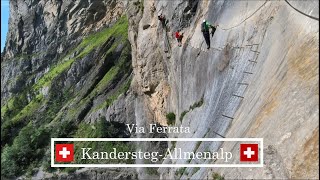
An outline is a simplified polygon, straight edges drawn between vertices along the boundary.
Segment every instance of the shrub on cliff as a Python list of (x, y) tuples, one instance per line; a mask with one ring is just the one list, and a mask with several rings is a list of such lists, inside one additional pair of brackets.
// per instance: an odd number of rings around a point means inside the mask
[(47, 139), (50, 137), (49, 131), (45, 128), (36, 128), (30, 123), (21, 130), (19, 134), (15, 139), (11, 146), (6, 145), (1, 156), (1, 176), (6, 177), (13, 177), (18, 174), (24, 173), (27, 168), (32, 162), (36, 162), (44, 155), (44, 151), (43, 147), (45, 147), (47, 143)]
[(176, 116), (173, 112), (171, 112), (166, 115), (167, 120), (167, 124), (170, 125), (174, 125), (175, 124)]

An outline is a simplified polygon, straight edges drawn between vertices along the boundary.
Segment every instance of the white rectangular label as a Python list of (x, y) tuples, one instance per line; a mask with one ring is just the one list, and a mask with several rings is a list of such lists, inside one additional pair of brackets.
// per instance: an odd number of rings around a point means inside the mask
[[(263, 167), (263, 138), (51, 138), (51, 167)], [(202, 142), (207, 141), (212, 142), (216, 141), (225, 142), (231, 141), (238, 142), (259, 142), (259, 155), (260, 163), (258, 164), (219, 164), (55, 164), (55, 158), (54, 160), (55, 155), (54, 146), (55, 142), (68, 142), (71, 141), (90, 141), (105, 142), (107, 141), (112, 142), (116, 142), (127, 141), (125, 142), (134, 141), (138, 142), (141, 141), (188, 141), (197, 142), (201, 141)]]

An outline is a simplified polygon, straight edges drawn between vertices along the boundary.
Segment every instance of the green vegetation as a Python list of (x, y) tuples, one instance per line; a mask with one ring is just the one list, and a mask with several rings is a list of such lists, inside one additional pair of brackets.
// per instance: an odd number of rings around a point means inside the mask
[(110, 106), (119, 96), (127, 91), (128, 91), (129, 88), (131, 83), (131, 79), (128, 79), (127, 81), (122, 84), (116, 92), (107, 98), (105, 102), (100, 105), (96, 108), (93, 110), (95, 111), (99, 109), (106, 108)]
[[(43, 98), (43, 96), (39, 95), (34, 98), (30, 103), (25, 102), (24, 96), (23, 94), (20, 96), (18, 96), (12, 100), (9, 100), (9, 102), (5, 113), (4, 111), (3, 119), (1, 127), (1, 144), (3, 145), (12, 141), (13, 138), (18, 134), (18, 130), (25, 126), (30, 120), (31, 116), (33, 116), (35, 111), (39, 108), (42, 102)], [(23, 107), (24, 104), (28, 104), (27, 105)], [(20, 101), (23, 104), (19, 104)], [(18, 111), (22, 109), (20, 112)]]
[(203, 97), (199, 100), (201, 101), (196, 102), (191, 106), (190, 107), (191, 111), (192, 110), (194, 109), (202, 106), (204, 101)]
[[(19, 134), (19, 131), (31, 121), (33, 121), (39, 123), (38, 125), (35, 123), (34, 126), (38, 126), (45, 124), (52, 121), (54, 119), (64, 103), (70, 98), (67, 91), (59, 95), (61, 91), (50, 91), (50, 96), (55, 97), (49, 101), (40, 94), (36, 96), (28, 103), (27, 99), (27, 95), (28, 89), (24, 90), (19, 96), (15, 96), (7, 102), (10, 102), (5, 106), (7, 110), (2, 116), (1, 135), (1, 142), (3, 147), (7, 143), (11, 144), (12, 140)], [(39, 112), (38, 110), (42, 107), (46, 107), (45, 111)], [(35, 121), (40, 118), (42, 120)]]
[(176, 141), (172, 141), (171, 144), (170, 151), (172, 151), (176, 146)]
[[(25, 173), (31, 176), (35, 167), (39, 167), (41, 159), (44, 155), (50, 141), (50, 137), (66, 137), (68, 134), (73, 132), (76, 127), (73, 122), (67, 121), (62, 121), (64, 122), (53, 124), (55, 125), (51, 127), (46, 125), (46, 122), (51, 121), (54, 117), (55, 113), (60, 110), (60, 107), (63, 102), (58, 98), (52, 104), (47, 104), (49, 108), (48, 109), (43, 116), (40, 115), (39, 117), (43, 117), (37, 126), (36, 122), (30, 121), (35, 118), (37, 113), (35, 111), (40, 103), (36, 101), (42, 100), (42, 96), (38, 96), (38, 98), (36, 98), (32, 101), (16, 116), (11, 120), (5, 122), (1, 128), (2, 128), (1, 138), (3, 138), (8, 141), (7, 137), (14, 138), (12, 145), (6, 144), (1, 155), (1, 163), (2, 167), (7, 167), (1, 170), (2, 176), (9, 177)], [(12, 132), (13, 131), (17, 132), (21, 127), (20, 131), (16, 137)], [(23, 123), (27, 123), (26, 127)], [(58, 105), (57, 102), (62, 102)]]
[(167, 124), (170, 125), (174, 125), (175, 124), (176, 116), (173, 112), (171, 112), (166, 115), (167, 120)]
[(190, 111), (183, 111), (180, 116), (180, 120), (182, 123), (183, 117)]
[(158, 170), (158, 168), (150, 167), (146, 167), (146, 173), (150, 175), (158, 175), (159, 174), (157, 170)]
[(173, 149), (176, 145), (176, 141), (171, 141)]
[[(72, 63), (88, 54), (108, 41), (113, 37), (115, 40), (107, 52), (103, 52), (105, 58), (114, 58), (114, 50), (121, 44), (125, 44), (124, 48), (121, 52), (114, 65), (90, 93), (90, 98), (81, 99), (75, 107), (82, 106), (91, 101), (91, 98), (106, 90), (106, 88), (111, 82), (115, 81), (126, 72), (129, 73), (130, 66), (131, 52), (130, 45), (127, 41), (128, 21), (124, 15), (111, 27), (87, 37), (73, 50), (65, 56), (31, 87), (27, 87), (18, 95), (13, 96), (5, 105), (1, 107), (1, 139), (2, 143), (1, 164), (2, 168), (1, 172), (1, 176), (11, 178), (23, 174), (31, 176), (34, 172), (34, 168), (44, 165), (48, 171), (56, 170), (49, 165), (50, 155), (48, 152), (50, 137), (115, 137), (119, 129), (112, 124), (108, 124), (105, 120), (100, 120), (91, 125), (69, 119), (65, 115), (75, 109), (65, 109), (61, 111), (65, 104), (78, 101), (77, 97), (75, 93), (66, 89), (60, 85), (51, 86), (55, 81), (59, 77), (71, 67)], [(129, 151), (135, 149), (131, 143), (120, 142), (122, 143), (107, 143), (100, 145), (93, 143), (92, 147), (102, 150), (108, 151), (115, 147), (123, 151)], [(130, 78), (118, 86), (115, 92), (108, 97), (106, 105), (110, 105), (119, 95), (127, 91), (130, 85), (131, 80)], [(45, 87), (50, 87), (49, 95), (45, 97), (38, 91)], [(79, 54), (72, 58), (69, 56), (75, 52), (79, 52)], [(76, 168), (68, 168), (64, 171), (72, 172)], [(82, 142), (78, 142), (81, 143), (74, 146), (80, 146)], [(28, 98), (32, 99), (29, 103)], [(75, 162), (79, 162), (78, 158)], [(41, 164), (42, 160), (45, 163)]]
[(112, 36), (116, 37), (121, 38), (124, 40), (127, 39), (128, 35), (128, 21), (126, 16), (122, 16), (117, 22), (117, 23), (110, 28), (106, 28), (106, 29), (91, 35), (90, 35), (84, 39), (80, 45), (76, 48), (77, 50), (82, 49), (82, 51), (77, 57), (81, 58), (88, 54), (90, 52), (95, 48), (101, 45)]
[[(96, 48), (100, 46), (105, 42), (112, 36), (116, 37), (121, 39), (121, 42), (127, 39), (128, 33), (128, 22), (125, 15), (119, 19), (115, 25), (100, 32), (90, 35), (87, 37), (72, 51), (66, 57), (62, 58), (62, 62), (58, 64), (47, 73), (33, 86), (34, 92), (35, 92), (42, 88), (43, 87), (48, 86), (53, 82), (51, 81), (63, 72), (70, 68), (70, 67), (75, 60), (80, 59), (84, 57), (89, 53)], [(81, 51), (76, 57), (72, 58), (68, 57), (73, 53), (77, 51)], [(114, 50), (113, 48), (110, 52)], [(115, 44), (114, 47), (116, 47)]]
[(13, 122), (18, 121), (26, 117), (26, 116), (30, 116), (34, 114), (34, 112), (38, 109), (41, 104), (42, 99), (43, 101), (43, 96), (41, 95), (37, 95), (33, 100), (18, 113), (12, 120)]
[[(128, 33), (128, 22), (125, 16), (124, 16), (119, 19), (119, 21), (112, 27), (97, 33), (89, 36), (80, 44), (78, 48), (92, 49), (98, 45), (103, 45), (101, 44), (107, 41), (100, 41), (104, 38), (109, 40), (110, 36), (115, 37), (118, 39), (108, 50), (103, 58), (113, 58), (114, 50), (121, 44), (125, 45), (124, 46), (118, 59), (114, 66), (108, 71), (100, 81), (94, 88), (86, 98), (81, 100), (79, 106), (76, 106), (80, 108), (85, 104), (90, 103), (91, 99), (104, 91), (110, 83), (116, 79), (121, 73), (126, 72), (126, 73), (130, 71), (131, 66), (130, 62), (131, 58), (131, 49), (130, 44), (127, 39)], [(122, 94), (128, 90), (131, 82), (131, 78), (125, 82), (112, 94), (106, 99), (104, 103), (93, 109), (90, 111), (95, 111), (102, 108), (107, 107), (111, 104), (117, 99), (120, 94)], [(74, 112), (70, 114), (74, 114), (80, 110), (76, 108), (77, 109), (69, 110)], [(79, 57), (85, 54), (80, 52)]]
[(196, 151), (199, 147), (201, 145), (201, 141), (198, 141), (197, 143), (194, 151)]
[(118, 73), (120, 69), (118, 68), (120, 67), (114, 66), (105, 74), (105, 75), (102, 80), (98, 83), (96, 87), (92, 92), (95, 94), (102, 91), (105, 87), (107, 85), (111, 82)]
[(107, 137), (108, 133), (106, 130), (108, 128), (106, 120), (101, 119), (96, 122), (92, 124), (88, 124), (84, 122), (81, 122), (78, 126), (78, 128), (74, 136), (76, 138), (86, 137), (87, 138), (98, 138)]
[(18, 136), (14, 140), (13, 144), (10, 146), (6, 145), (3, 149), (1, 156), (1, 176), (8, 177), (13, 177), (18, 174), (25, 173), (31, 163), (37, 164), (40, 159), (44, 153), (44, 147), (48, 144), (49, 133), (48, 129), (44, 128), (37, 128), (32, 125), (32, 123), (28, 123), (28, 125), (21, 129)]
[[(87, 124), (83, 122), (79, 124), (77, 132), (76, 132), (74, 137), (98, 138), (113, 138), (118, 134), (120, 130), (111, 123), (109, 123), (104, 119), (102, 118), (96, 122), (92, 124)], [(88, 147), (92, 148), (92, 151), (98, 151), (109, 152), (113, 151), (113, 147), (117, 149), (117, 151), (128, 152), (133, 151), (135, 150), (134, 145), (129, 142), (76, 142), (74, 143), (75, 149), (79, 149), (84, 147)], [(103, 163), (134, 163), (134, 160), (130, 159), (128, 160), (122, 159), (124, 160), (116, 159), (102, 159), (104, 160), (99, 160), (98, 162)], [(81, 153), (75, 153), (75, 162), (73, 163), (90, 163), (91, 161), (96, 163), (97, 161), (98, 160), (85, 160), (81, 159)]]
[(182, 167), (178, 169), (175, 173), (175, 175), (181, 177), (179, 176), (183, 175), (184, 171), (185, 173), (186, 167)]
[(31, 95), (28, 92), (30, 88), (26, 87), (22, 92), (17, 95), (14, 96), (10, 99), (9, 99), (5, 105), (1, 107), (1, 122), (3, 123), (4, 121), (13, 117), (19, 113), (23, 108), (29, 104), (28, 99), (27, 97)]
[(3, 117), (8, 111), (16, 109), (14, 108), (15, 102), (14, 104), (15, 98), (12, 98), (8, 100), (7, 104), (1, 107), (1, 117)]
[(224, 177), (217, 173), (213, 173), (212, 176), (213, 180), (224, 180)]
[[(56, 65), (47, 73), (43, 77), (39, 79), (37, 83), (33, 85), (31, 90), (27, 91), (35, 92), (39, 91), (39, 90), (44, 87), (52, 85), (52, 80), (54, 79), (62, 73), (69, 69), (72, 64), (75, 60), (83, 57), (93, 50), (97, 47), (101, 45), (108, 40), (111, 36), (119, 38), (121, 40), (117, 43), (113, 44), (112, 49), (111, 47), (108, 51), (110, 54), (118, 45), (126, 40), (128, 35), (128, 22), (125, 15), (119, 19), (115, 25), (100, 32), (90, 35), (84, 39), (80, 45), (69, 53), (63, 58), (61, 62)], [(14, 97), (8, 101), (7, 104), (1, 107), (1, 117), (4, 117), (6, 113), (15, 114), (11, 111), (21, 110), (23, 108), (17, 108), (16, 104), (20, 105), (20, 103), (23, 107), (27, 105), (26, 103), (21, 103), (21, 101), (27, 99), (25, 98), (18, 97)], [(74, 58), (70, 58), (70, 54), (74, 53), (76, 51), (81, 51), (81, 53)], [(119, 66), (113, 69), (114, 73), (118, 72), (122, 66)], [(130, 49), (125, 49), (125, 53), (123, 53), (123, 57), (129, 53), (130, 53)], [(35, 53), (36, 56), (40, 53)], [(22, 94), (27, 94), (26, 91)], [(115, 77), (111, 75), (110, 78)], [(112, 72), (108, 73), (111, 74)]]
[(200, 169), (200, 167), (194, 167), (192, 173), (192, 175), (199, 171)]
[[(6, 117), (6, 119), (1, 127), (1, 139), (4, 146), (1, 156), (1, 163), (5, 168), (1, 172), (3, 176), (8, 177), (14, 177), (12, 176), (26, 173), (26, 175), (31, 176), (34, 172), (34, 168), (39, 167), (41, 159), (43, 156), (50, 141), (50, 137), (64, 137), (76, 127), (70, 125), (67, 121), (57, 124), (53, 128), (46, 125), (49, 122), (55, 117), (56, 113), (60, 110), (62, 105), (65, 101), (63, 96), (58, 96), (55, 94), (50, 94), (55, 97), (51, 102), (47, 102), (42, 95), (38, 95), (18, 113), (11, 118)], [(42, 112), (37, 111), (45, 101), (46, 103), (47, 110)], [(55, 93), (55, 90), (50, 92)], [(13, 109), (16, 104), (14, 104)], [(14, 139), (12, 143), (10, 142)]]
[(180, 118), (181, 123), (184, 117), (189, 111), (202, 106), (204, 102), (204, 98), (203, 97), (199, 100), (201, 101), (196, 102), (192, 105), (190, 106), (189, 110), (186, 110), (181, 113)]
[[(126, 71), (128, 72), (130, 68), (130, 65), (128, 64), (130, 56), (131, 56), (129, 44), (127, 44), (127, 45), (123, 50), (116, 65), (111, 68), (105, 75), (92, 92), (96, 94), (106, 87), (120, 72), (126, 73)], [(129, 79), (122, 83), (118, 90), (112, 94), (108, 97), (107, 98), (104, 103), (103, 103), (93, 110), (94, 111), (104, 108), (106, 108), (110, 106), (120, 95), (128, 91), (129, 88), (131, 83), (131, 78), (129, 78)], [(92, 94), (88, 96), (92, 96)]]
[(63, 62), (59, 64), (58, 64), (54, 67), (46, 74), (40, 79), (39, 80), (33, 87), (34, 91), (35, 92), (39, 90), (43, 87), (51, 85), (52, 80), (58, 76), (59, 75), (66, 70), (70, 68), (70, 67), (74, 61), (74, 59), (70, 59), (68, 60)]

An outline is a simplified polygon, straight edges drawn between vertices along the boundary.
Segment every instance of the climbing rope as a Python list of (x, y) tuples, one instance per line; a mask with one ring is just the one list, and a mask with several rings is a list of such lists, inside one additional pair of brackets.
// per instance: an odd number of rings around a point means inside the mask
[[(250, 18), (255, 14), (269, 1), (271, 0), (266, 0), (256, 11), (242, 21), (238, 24), (229, 28), (221, 28), (219, 29), (225, 30), (229, 30), (239, 26)], [(305, 16), (315, 20), (319, 21), (319, 18), (309, 15), (301, 11), (290, 4), (288, 0), (285, 0), (286, 3), (295, 10)]]
[(289, 0), (285, 0), (286, 3), (295, 10), (303, 15), (315, 20), (319, 21), (319, 18), (309, 15), (303, 12), (291, 5), (288, 1)]
[(269, 0), (266, 0), (258, 9), (249, 16), (242, 21), (238, 24), (229, 28), (221, 28), (219, 29), (225, 30), (229, 30), (239, 26), (250, 18), (260, 10)]

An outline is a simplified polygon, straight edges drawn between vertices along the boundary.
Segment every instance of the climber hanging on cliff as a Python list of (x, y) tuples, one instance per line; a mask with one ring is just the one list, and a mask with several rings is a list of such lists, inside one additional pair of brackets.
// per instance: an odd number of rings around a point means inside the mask
[(159, 19), (162, 24), (163, 28), (166, 28), (166, 22), (167, 24), (165, 16), (161, 13), (159, 13), (158, 16), (158, 21)]
[(207, 45), (207, 49), (211, 48), (210, 47), (210, 27), (212, 30), (211, 32), (212, 36), (213, 36), (218, 25), (213, 26), (205, 20), (203, 20), (203, 23), (201, 25), (201, 30), (205, 39)]
[(183, 33), (180, 33), (178, 30), (175, 34), (175, 36), (178, 42), (178, 46), (181, 47), (182, 45), (182, 43)]

